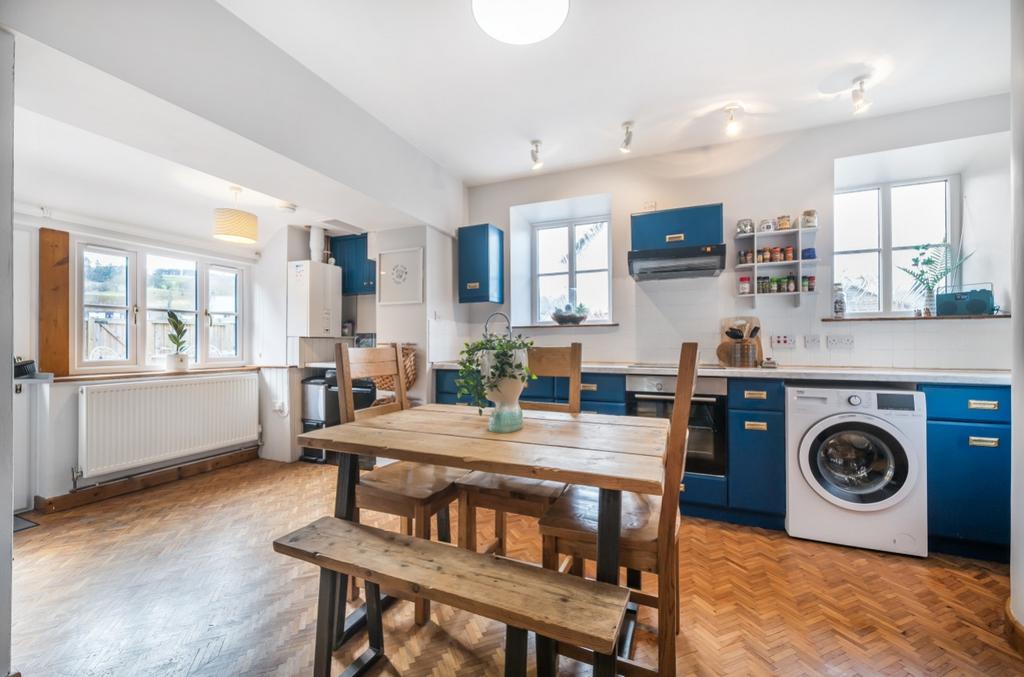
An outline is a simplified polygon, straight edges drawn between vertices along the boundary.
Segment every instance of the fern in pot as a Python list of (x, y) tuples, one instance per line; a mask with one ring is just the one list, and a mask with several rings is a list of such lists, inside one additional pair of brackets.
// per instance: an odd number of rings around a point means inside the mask
[(936, 315), (936, 290), (943, 281), (956, 273), (973, 253), (962, 256), (952, 254), (948, 243), (939, 245), (926, 245), (915, 247), (916, 252), (909, 267), (900, 266), (899, 269), (912, 277), (914, 281), (910, 293), (924, 292), (924, 297), (923, 315), (927, 317)]
[(468, 396), (472, 404), (481, 410), (488, 405), (488, 400), (496, 406), (489, 417), (488, 430), (492, 432), (514, 432), (522, 428), (522, 411), (518, 401), (527, 382), (535, 377), (528, 367), (528, 350), (532, 345), (532, 341), (520, 336), (485, 334), (482, 339), (466, 343), (460, 354), (459, 373), (456, 383), (459, 397)]
[(167, 318), (170, 329), (168, 339), (174, 348), (173, 352), (166, 355), (166, 371), (186, 371), (189, 366), (188, 345), (186, 339), (187, 325), (174, 310), (167, 310)]

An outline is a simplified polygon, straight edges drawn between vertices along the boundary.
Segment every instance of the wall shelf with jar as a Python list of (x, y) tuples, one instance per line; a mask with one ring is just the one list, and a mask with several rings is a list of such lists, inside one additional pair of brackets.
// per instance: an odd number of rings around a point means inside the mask
[(813, 238), (818, 229), (816, 210), (806, 210), (799, 219), (795, 220), (786, 215), (773, 219), (765, 219), (756, 225), (752, 219), (742, 219), (737, 222), (736, 233), (738, 295), (743, 298), (749, 298), (755, 308), (760, 297), (791, 297), (799, 307), (802, 297), (817, 292), (819, 282), (816, 275), (817, 254), (813, 244)]

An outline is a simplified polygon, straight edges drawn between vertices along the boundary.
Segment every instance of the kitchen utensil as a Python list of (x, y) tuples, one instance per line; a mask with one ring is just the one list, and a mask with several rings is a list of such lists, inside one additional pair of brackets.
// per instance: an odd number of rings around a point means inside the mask
[(757, 337), (760, 331), (760, 326), (755, 326), (751, 331), (749, 335), (749, 339), (753, 339)]
[(744, 336), (743, 332), (735, 327), (731, 327), (725, 331), (726, 336), (734, 340), (743, 340)]

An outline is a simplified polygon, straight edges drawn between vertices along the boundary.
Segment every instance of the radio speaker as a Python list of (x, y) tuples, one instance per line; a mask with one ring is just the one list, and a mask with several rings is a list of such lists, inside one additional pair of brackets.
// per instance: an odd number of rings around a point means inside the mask
[(994, 313), (994, 297), (992, 291), (988, 289), (976, 289), (978, 290), (938, 293), (936, 300), (937, 316), (960, 316), (989, 315)]

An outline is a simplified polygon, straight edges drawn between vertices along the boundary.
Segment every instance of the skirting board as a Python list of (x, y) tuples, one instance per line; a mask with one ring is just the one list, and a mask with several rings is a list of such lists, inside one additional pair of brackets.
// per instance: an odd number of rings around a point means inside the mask
[(46, 498), (37, 495), (34, 500), (34, 508), (37, 512), (50, 513), (62, 511), (114, 497), (175, 481), (258, 458), (258, 446), (221, 454), (207, 458), (120, 479), (85, 488), (62, 495)]
[(1024, 655), (1024, 628), (1014, 615), (1011, 608), (1011, 599), (1007, 598), (1005, 605), (1006, 634), (1009, 642), (1018, 652)]

